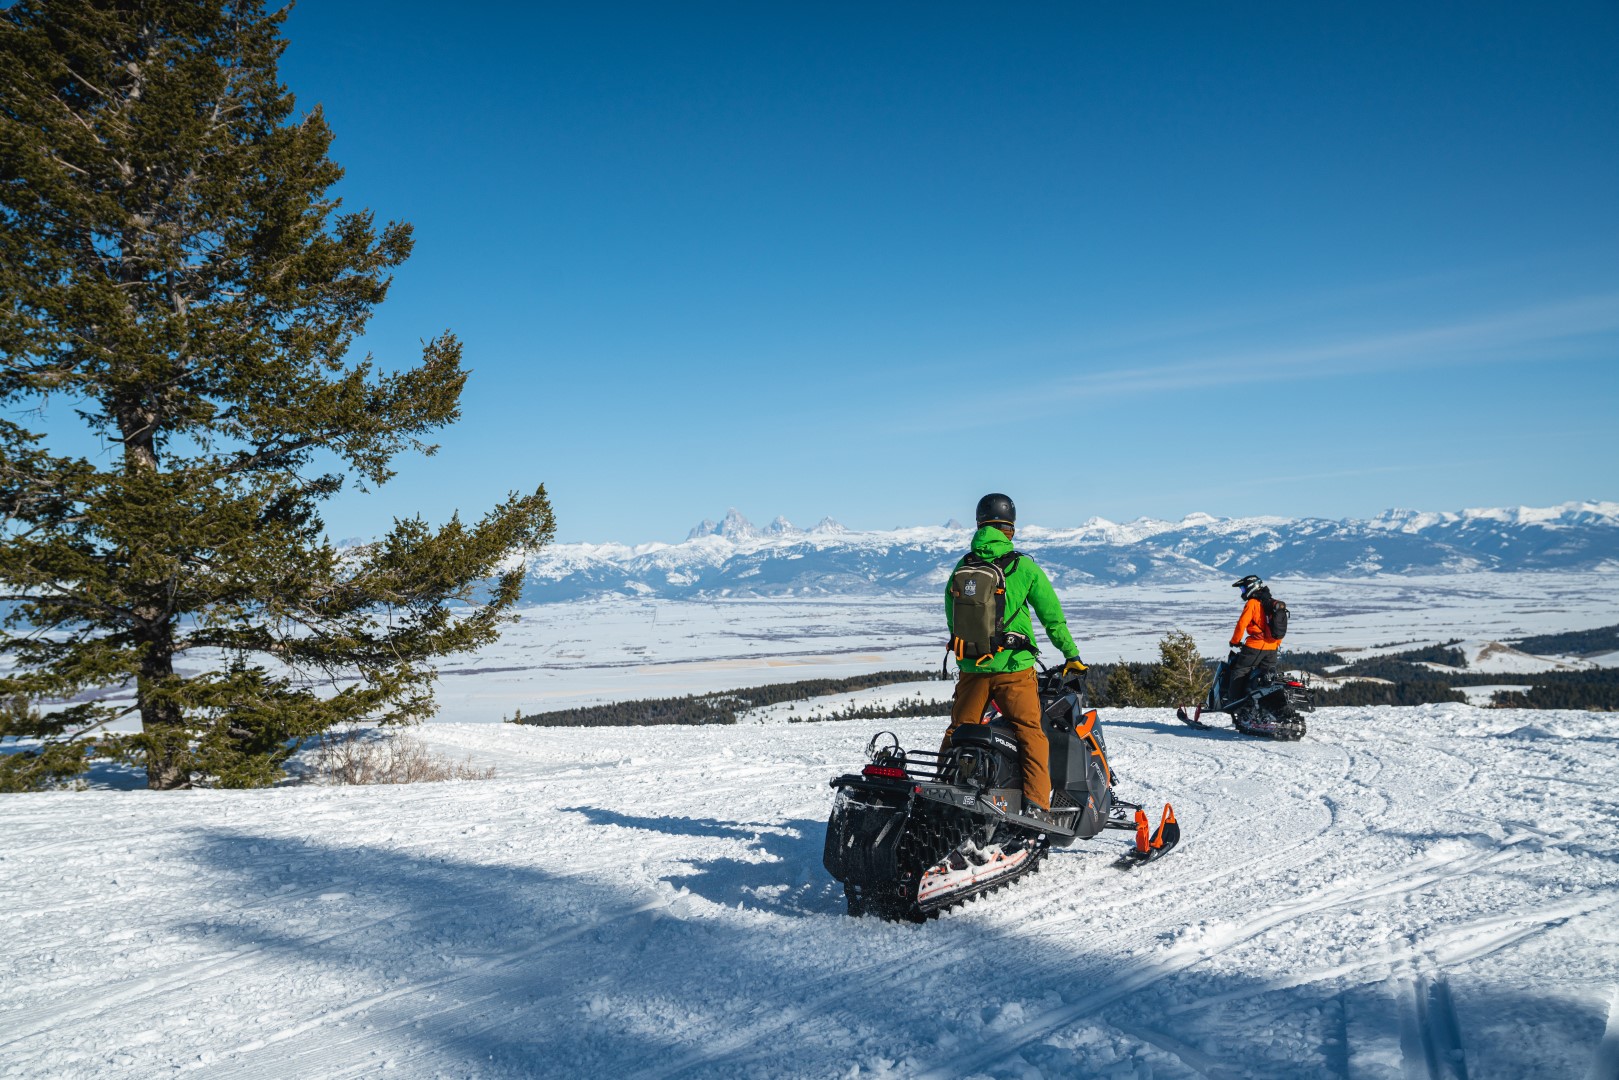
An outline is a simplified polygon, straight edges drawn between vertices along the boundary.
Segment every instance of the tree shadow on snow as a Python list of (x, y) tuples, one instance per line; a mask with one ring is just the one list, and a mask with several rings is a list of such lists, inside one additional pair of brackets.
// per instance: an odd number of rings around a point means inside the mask
[[(1403, 1017), (1381, 974), (1310, 981), (1283, 947), (1276, 972), (1242, 973), (1231, 963), (1165, 951), (1182, 904), (1166, 891), (1170, 877), (1121, 876), (1074, 861), (1074, 895), (1096, 900), (1052, 911), (1050, 872), (921, 926), (752, 906), (748, 890), (819, 861), (820, 823), (746, 824), (710, 819), (655, 819), (581, 807), (590, 820), (677, 837), (738, 838), (757, 846), (761, 860), (695, 860), (695, 872), (679, 880), (691, 893), (636, 883), (635, 868), (592, 864), (538, 866), (546, 846), (489, 849), (465, 860), (408, 850), (210, 829), (194, 848), (201, 916), (163, 928), (182, 946), (227, 959), (219, 965), (187, 960), (175, 999), (145, 1002), (198, 1016), (165, 1052), (194, 1054), (190, 1032), (217, 1056), (214, 1074), (325, 1076), (397, 1066), (397, 1075), (687, 1077), (919, 1074), (1002, 1077), (1344, 1075), (1356, 1053), (1399, 1053)], [(1452, 1026), (1467, 1055), (1485, 1052), (1498, 1075), (1534, 1075), (1576, 1047), (1597, 1047), (1606, 1021), (1599, 1002), (1457, 981)], [(1028, 927), (1015, 916), (1037, 887), (1048, 892)], [(1132, 905), (1132, 890), (1160, 899)], [(1442, 1044), (1446, 1026), (1422, 1029)], [(251, 1041), (221, 1044), (221, 1030)]]
[(563, 809), (583, 815), (594, 824), (638, 829), (670, 835), (741, 840), (747, 844), (753, 858), (718, 857), (691, 861), (692, 872), (664, 878), (674, 887), (685, 888), (709, 901), (729, 907), (757, 907), (792, 917), (841, 914), (845, 907), (840, 886), (828, 877), (821, 862), (825, 833), (824, 821), (801, 819), (772, 824), (736, 822), (708, 819), (643, 817), (583, 805)]

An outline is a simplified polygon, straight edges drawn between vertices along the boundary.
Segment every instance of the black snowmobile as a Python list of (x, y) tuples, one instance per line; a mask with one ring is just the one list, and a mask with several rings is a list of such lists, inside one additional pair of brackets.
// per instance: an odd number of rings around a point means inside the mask
[(1233, 727), (1243, 734), (1282, 741), (1297, 741), (1306, 735), (1306, 723), (1303, 713), (1314, 711), (1314, 689), (1306, 674), (1273, 674), (1256, 668), (1250, 674), (1245, 692), (1233, 700), (1226, 700), (1228, 689), (1228, 661), (1221, 661), (1216, 670), (1205, 705), (1195, 708), (1190, 714), (1184, 707), (1177, 709), (1177, 718), (1190, 726), (1211, 731), (1215, 726), (1200, 719), (1204, 713), (1224, 712), (1230, 715)]
[(1087, 707), (1083, 675), (1064, 676), (1054, 667), (1039, 677), (1043, 728), (1048, 740), (1053, 791), (1051, 811), (1023, 806), (1020, 750), (1011, 726), (992, 705), (981, 724), (959, 725), (944, 752), (904, 749), (892, 732), (878, 732), (867, 745), (868, 763), (859, 774), (843, 774), (830, 782), (837, 792), (828, 823), (822, 863), (844, 887), (849, 914), (919, 922), (1035, 871), (1051, 846), (1065, 846), (1108, 829), (1134, 830), (1136, 843), (1115, 865), (1125, 869), (1160, 858), (1180, 841), (1180, 829), (1167, 803), (1157, 830), (1151, 830), (1143, 807), (1114, 797), (1114, 778), (1095, 711)]

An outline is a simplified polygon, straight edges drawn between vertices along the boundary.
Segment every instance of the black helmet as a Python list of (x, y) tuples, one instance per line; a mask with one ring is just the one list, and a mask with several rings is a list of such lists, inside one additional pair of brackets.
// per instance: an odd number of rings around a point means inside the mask
[(1232, 586), (1241, 590), (1241, 597), (1245, 602), (1265, 587), (1264, 581), (1256, 575), (1248, 575), (1231, 584)]
[(986, 524), (1015, 526), (1016, 514), (1015, 505), (1009, 496), (999, 493), (990, 493), (979, 499), (976, 510), (976, 523), (981, 526)]

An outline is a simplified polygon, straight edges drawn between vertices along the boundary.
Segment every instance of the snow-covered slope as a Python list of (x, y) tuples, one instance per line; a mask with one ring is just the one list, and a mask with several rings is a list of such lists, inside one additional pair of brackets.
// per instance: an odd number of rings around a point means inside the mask
[[(424, 729), (438, 748), (499, 767), (497, 780), (393, 788), (4, 795), (5, 843), (0, 849), (0, 1073), (19, 1078), (185, 1075), (204, 1077), (759, 1077), (1560, 1077), (1611, 1076), (1619, 1057), (1619, 826), (1612, 794), (1612, 717), (1445, 707), (1320, 711), (1305, 742), (1283, 746), (1183, 728), (1163, 712), (1103, 712), (1113, 763), (1129, 796), (1175, 804), (1187, 838), (1168, 860), (1127, 874), (1112, 868), (1117, 837), (1056, 853), (1037, 876), (922, 927), (849, 919), (819, 862), (831, 775), (858, 764), (870, 723), (590, 731), (449, 725)], [(938, 721), (887, 723), (912, 745), (936, 740)]]
[[(1546, 509), (1516, 508), (1437, 513), (1390, 511), (1369, 520), (1254, 518), (1223, 519), (1195, 513), (1176, 523), (1145, 519), (1122, 525), (1097, 518), (1073, 528), (1023, 527), (1017, 545), (1037, 557), (1059, 585), (1178, 582), (1257, 572), (1270, 576), (1447, 573), (1481, 570), (1619, 569), (1619, 502), (1584, 502)], [(828, 518), (806, 532), (779, 518), (765, 529), (754, 526), (733, 509), (721, 522), (703, 521), (681, 544), (566, 544), (549, 547), (533, 560), (527, 600), (541, 602), (604, 594), (681, 598), (738, 595), (830, 595), (878, 591), (937, 592), (950, 565), (965, 547), (969, 531), (959, 525), (872, 532), (849, 531)]]

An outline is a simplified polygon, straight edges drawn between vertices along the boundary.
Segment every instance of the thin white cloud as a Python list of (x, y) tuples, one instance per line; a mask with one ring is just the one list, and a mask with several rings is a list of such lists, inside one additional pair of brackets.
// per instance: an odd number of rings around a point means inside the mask
[(1161, 502), (1186, 499), (1205, 500), (1240, 492), (1286, 485), (1316, 484), (1328, 481), (1378, 476), (1404, 475), (1424, 473), (1449, 473), (1460, 470), (1474, 470), (1498, 464), (1501, 459), (1490, 458), (1464, 461), (1424, 462), (1300, 473), (1260, 476), (1226, 477), (1212, 485), (1204, 483), (1192, 489), (1154, 493)]
[(1324, 377), (1393, 368), (1428, 367), (1464, 363), (1505, 362), (1538, 357), (1551, 346), (1619, 330), (1619, 293), (1610, 293), (1396, 333), (1269, 349), (1252, 349), (1190, 359), (1134, 363), (1064, 378), (1059, 385), (1067, 394), (1092, 398), (1194, 389), (1272, 380)]

